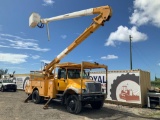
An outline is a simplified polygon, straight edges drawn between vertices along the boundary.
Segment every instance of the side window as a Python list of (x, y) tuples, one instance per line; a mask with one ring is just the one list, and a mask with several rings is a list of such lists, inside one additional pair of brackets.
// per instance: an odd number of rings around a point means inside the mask
[(68, 72), (68, 78), (73, 78), (74, 77), (73, 72), (74, 71), (69, 69)]
[(75, 79), (76, 78), (80, 78), (80, 70), (78, 69), (68, 69), (68, 78)]
[(63, 78), (67, 79), (66, 78), (66, 70), (64, 69), (59, 69), (58, 72), (58, 79)]

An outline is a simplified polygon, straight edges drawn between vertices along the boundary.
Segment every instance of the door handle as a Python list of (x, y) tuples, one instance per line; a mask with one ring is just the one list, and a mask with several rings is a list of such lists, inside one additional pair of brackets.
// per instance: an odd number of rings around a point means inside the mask
[(65, 82), (65, 78), (63, 81)]

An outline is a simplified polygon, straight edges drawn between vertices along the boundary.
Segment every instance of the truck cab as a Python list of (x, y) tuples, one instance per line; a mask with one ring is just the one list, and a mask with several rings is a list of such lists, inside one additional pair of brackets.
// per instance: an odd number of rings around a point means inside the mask
[[(78, 95), (79, 93), (88, 94), (86, 93), (93, 94), (98, 93), (102, 93), (101, 83), (97, 82), (94, 81), (89, 79), (89, 71), (94, 68), (90, 68), (89, 66), (83, 65), (83, 69), (81, 68), (82, 66), (81, 64), (70, 63), (66, 63), (64, 64), (60, 64), (56, 66), (59, 67), (58, 72), (57, 79), (55, 79), (56, 86), (58, 91), (58, 93), (63, 93), (67, 91), (69, 89), (75, 91)], [(90, 64), (92, 63), (87, 62), (83, 62), (83, 64), (88, 64), (92, 65)], [(93, 65), (95, 65), (96, 64), (92, 64)], [(93, 66), (96, 67), (98, 66)]]

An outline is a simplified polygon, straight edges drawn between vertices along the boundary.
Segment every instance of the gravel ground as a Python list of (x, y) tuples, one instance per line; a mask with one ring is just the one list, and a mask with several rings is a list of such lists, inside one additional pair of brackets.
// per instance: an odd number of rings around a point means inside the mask
[(18, 91), (16, 92), (0, 92), (0, 120), (117, 120), (115, 119), (124, 120), (136, 120), (134, 119), (143, 120), (156, 120), (160, 119), (160, 110), (159, 108), (155, 109), (141, 108), (132, 108), (125, 106), (121, 106), (110, 104), (105, 104), (103, 108), (100, 110), (94, 110), (89, 106), (84, 107), (81, 113), (77, 115), (71, 114), (66, 111), (65, 107), (58, 103), (54, 102), (50, 103), (49, 108), (49, 109), (44, 110), (43, 107), (44, 104), (35, 104), (30, 101), (27, 103), (22, 102), (25, 100), (27, 96), (24, 91)]

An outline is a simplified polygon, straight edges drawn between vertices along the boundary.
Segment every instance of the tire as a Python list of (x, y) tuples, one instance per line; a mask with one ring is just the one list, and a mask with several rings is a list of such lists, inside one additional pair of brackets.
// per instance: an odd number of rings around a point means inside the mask
[(2, 86), (1, 88), (1, 92), (4, 92), (4, 87)]
[(18, 90), (16, 89), (12, 90), (15, 92)]
[(36, 104), (42, 103), (41, 102), (41, 96), (39, 96), (39, 94), (38, 90), (34, 90), (32, 94), (32, 101)]
[(135, 76), (135, 74), (131, 74), (127, 73), (128, 74), (122, 74), (122, 75), (117, 77), (115, 81), (114, 79), (112, 86), (111, 84), (111, 90), (110, 88), (111, 95), (109, 96), (113, 99), (111, 100), (117, 100), (116, 91), (117, 88), (120, 83), (126, 80), (130, 80), (137, 83), (139, 86), (139, 76)]
[(80, 100), (78, 99), (77, 95), (71, 95), (67, 98), (67, 102), (66, 107), (67, 111), (71, 113), (76, 114), (80, 113), (81, 109), (82, 109), (82, 105)]
[(96, 101), (91, 103), (91, 107), (94, 109), (101, 109), (103, 107), (104, 101)]
[(151, 103), (150, 106), (151, 109), (153, 109), (157, 106), (156, 103)]

